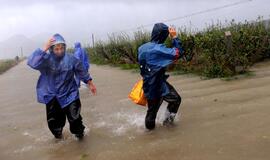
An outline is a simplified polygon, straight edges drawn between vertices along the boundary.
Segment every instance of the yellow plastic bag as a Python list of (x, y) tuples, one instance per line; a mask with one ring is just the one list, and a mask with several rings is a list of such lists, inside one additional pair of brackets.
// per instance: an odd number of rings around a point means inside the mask
[(136, 104), (144, 106), (148, 105), (147, 104), (147, 100), (145, 96), (144, 97), (143, 86), (143, 80), (139, 80), (134, 86), (128, 97)]

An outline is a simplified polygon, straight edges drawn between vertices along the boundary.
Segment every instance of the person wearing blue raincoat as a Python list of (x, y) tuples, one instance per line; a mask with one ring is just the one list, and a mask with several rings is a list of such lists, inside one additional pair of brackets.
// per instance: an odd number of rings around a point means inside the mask
[(39, 71), (40, 73), (36, 88), (38, 102), (46, 104), (47, 123), (50, 130), (55, 137), (56, 138), (62, 138), (62, 131), (66, 121), (66, 117), (68, 119), (70, 126), (70, 130), (73, 135), (74, 133), (76, 137), (81, 138), (84, 136), (84, 127), (80, 113), (81, 106), (78, 87), (73, 76), (77, 75), (83, 82), (88, 84), (90, 89), (93, 94), (96, 94), (96, 89), (89, 74), (84, 68), (80, 60), (76, 58), (71, 54), (66, 54), (66, 44), (64, 38), (59, 34), (55, 34), (46, 44), (43, 49), (36, 49), (28, 58), (27, 64), (32, 68)]
[[(74, 51), (74, 56), (82, 62), (84, 69), (88, 72), (90, 67), (89, 60), (88, 56), (85, 50), (85, 48), (84, 50), (81, 46), (81, 43), (80, 42), (76, 42), (75, 44)], [(80, 86), (80, 78), (79, 76), (75, 76), (77, 85)]]
[[(138, 59), (140, 66), (140, 73), (143, 78), (143, 87), (144, 93), (147, 99), (148, 107), (147, 113), (145, 119), (145, 125), (147, 129), (151, 130), (155, 128), (155, 121), (157, 113), (164, 99), (168, 104), (163, 124), (171, 124), (174, 120), (176, 114), (181, 103), (181, 97), (177, 92), (172, 85), (167, 82), (168, 75), (165, 74), (167, 66), (173, 63), (183, 56), (184, 53), (180, 39), (177, 38), (176, 32), (174, 28), (170, 28), (166, 25), (162, 23), (158, 23), (154, 25), (151, 36), (151, 42), (146, 43), (139, 47), (138, 52)], [(171, 36), (173, 48), (168, 48), (163, 44), (169, 35)]]

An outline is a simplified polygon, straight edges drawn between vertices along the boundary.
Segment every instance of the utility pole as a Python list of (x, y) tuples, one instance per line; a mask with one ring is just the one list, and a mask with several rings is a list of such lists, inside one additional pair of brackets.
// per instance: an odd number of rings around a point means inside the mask
[(95, 45), (94, 34), (92, 32), (92, 47), (96, 46)]
[(21, 55), (20, 55), (22, 59), (23, 57), (23, 47), (20, 47), (20, 51)]

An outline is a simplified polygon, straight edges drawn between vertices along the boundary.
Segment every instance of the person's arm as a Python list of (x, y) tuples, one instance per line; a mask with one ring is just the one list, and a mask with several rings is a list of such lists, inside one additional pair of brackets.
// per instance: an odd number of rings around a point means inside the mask
[(75, 73), (80, 79), (81, 80), (86, 84), (88, 84), (90, 90), (95, 96), (96, 92), (96, 88), (89, 73), (84, 69), (82, 64), (81, 61), (75, 58)]
[(46, 67), (47, 66), (47, 62), (49, 55), (46, 53), (51, 46), (54, 41), (55, 41), (52, 37), (45, 45), (43, 49), (42, 51), (42, 49), (38, 49), (33, 52), (28, 58), (27, 64), (32, 68), (38, 70), (40, 70)]
[(177, 48), (169, 48), (167, 47), (163, 44), (155, 47), (156, 55), (155, 57), (161, 60), (177, 60), (179, 57), (179, 52)]
[(176, 58), (180, 58), (184, 56), (184, 49), (183, 51), (181, 40), (178, 38), (177, 33), (175, 29), (175, 28), (170, 27), (169, 30), (169, 34), (172, 40), (172, 44), (175, 49), (176, 47), (176, 54), (179, 56)]
[(89, 68), (89, 65), (88, 58), (87, 54), (84, 49), (80, 48), (76, 48), (74, 53), (74, 57), (75, 57), (81, 61), (83, 65), (83, 66), (88, 72)]
[(76, 48), (75, 47), (74, 56), (75, 57), (80, 60), (83, 59), (81, 57), (81, 53), (80, 49)]
[(181, 40), (177, 37), (172, 39), (172, 44), (174, 47), (174, 48), (178, 49), (176, 50), (178, 55), (179, 55), (178, 58), (180, 58), (184, 56), (184, 49), (183, 51)]
[(32, 68), (37, 70), (41, 70), (41, 69), (46, 67), (47, 65), (47, 60), (49, 55), (47, 53), (40, 49), (38, 49), (34, 51), (28, 58), (27, 64)]
[(95, 96), (97, 93), (97, 91), (95, 86), (92, 80), (89, 80), (87, 84), (88, 84), (90, 90)]
[(148, 59), (148, 63), (153, 65), (162, 66), (160, 67), (165, 67), (171, 64), (176, 62), (180, 57), (181, 59), (182, 53), (180, 53), (179, 49), (175, 47), (171, 48), (166, 47), (164, 44), (159, 44), (155, 46), (154, 50), (155, 54), (153, 54), (149, 55)]
[(178, 48), (169, 48), (164, 45), (165, 44), (156, 44), (156, 45), (153, 50), (153, 54), (148, 54), (146, 57), (147, 63), (153, 65), (162, 67), (166, 67), (171, 64), (178, 60), (179, 56), (177, 49)]
[(184, 55), (184, 51), (182, 47), (182, 44), (180, 40), (177, 36), (177, 32), (176, 32), (175, 28), (170, 27), (169, 30), (169, 35), (172, 40), (172, 42), (173, 48), (167, 48), (164, 44), (156, 47), (157, 59), (162, 62), (163, 61), (167, 64), (171, 62), (172, 61), (176, 61)]
[(86, 51), (84, 50), (86, 49), (82, 49), (84, 56), (84, 64), (87, 71), (88, 71), (90, 66), (89, 61), (88, 55)]

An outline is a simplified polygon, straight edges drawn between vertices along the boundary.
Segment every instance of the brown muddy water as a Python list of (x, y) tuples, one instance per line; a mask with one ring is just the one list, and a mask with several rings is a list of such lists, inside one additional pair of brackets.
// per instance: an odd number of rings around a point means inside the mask
[(166, 104), (162, 105), (157, 120), (157, 129), (150, 133), (144, 129), (144, 119), (146, 108), (134, 105), (128, 100), (127, 96), (134, 83), (139, 79), (138, 73), (134, 73), (107, 66), (91, 66), (91, 72), (98, 90), (98, 96), (91, 96), (87, 88), (81, 87), (82, 114), (84, 123), (87, 127), (84, 141), (77, 141), (69, 132), (67, 123), (64, 132), (64, 140), (55, 140), (47, 128), (45, 110), (45, 106), (36, 102), (35, 87), (39, 73), (28, 68), (25, 61), (0, 76), (0, 160), (8, 160), (12, 159), (21, 160), (78, 160), (82, 159), (113, 160), (164, 160), (270, 160), (270, 61), (258, 64), (252, 68), (256, 75), (231, 81), (225, 81), (217, 79), (203, 80), (196, 76), (191, 75), (171, 76), (169, 80), (181, 94), (183, 101), (175, 125), (171, 127), (165, 127), (161, 125)]

